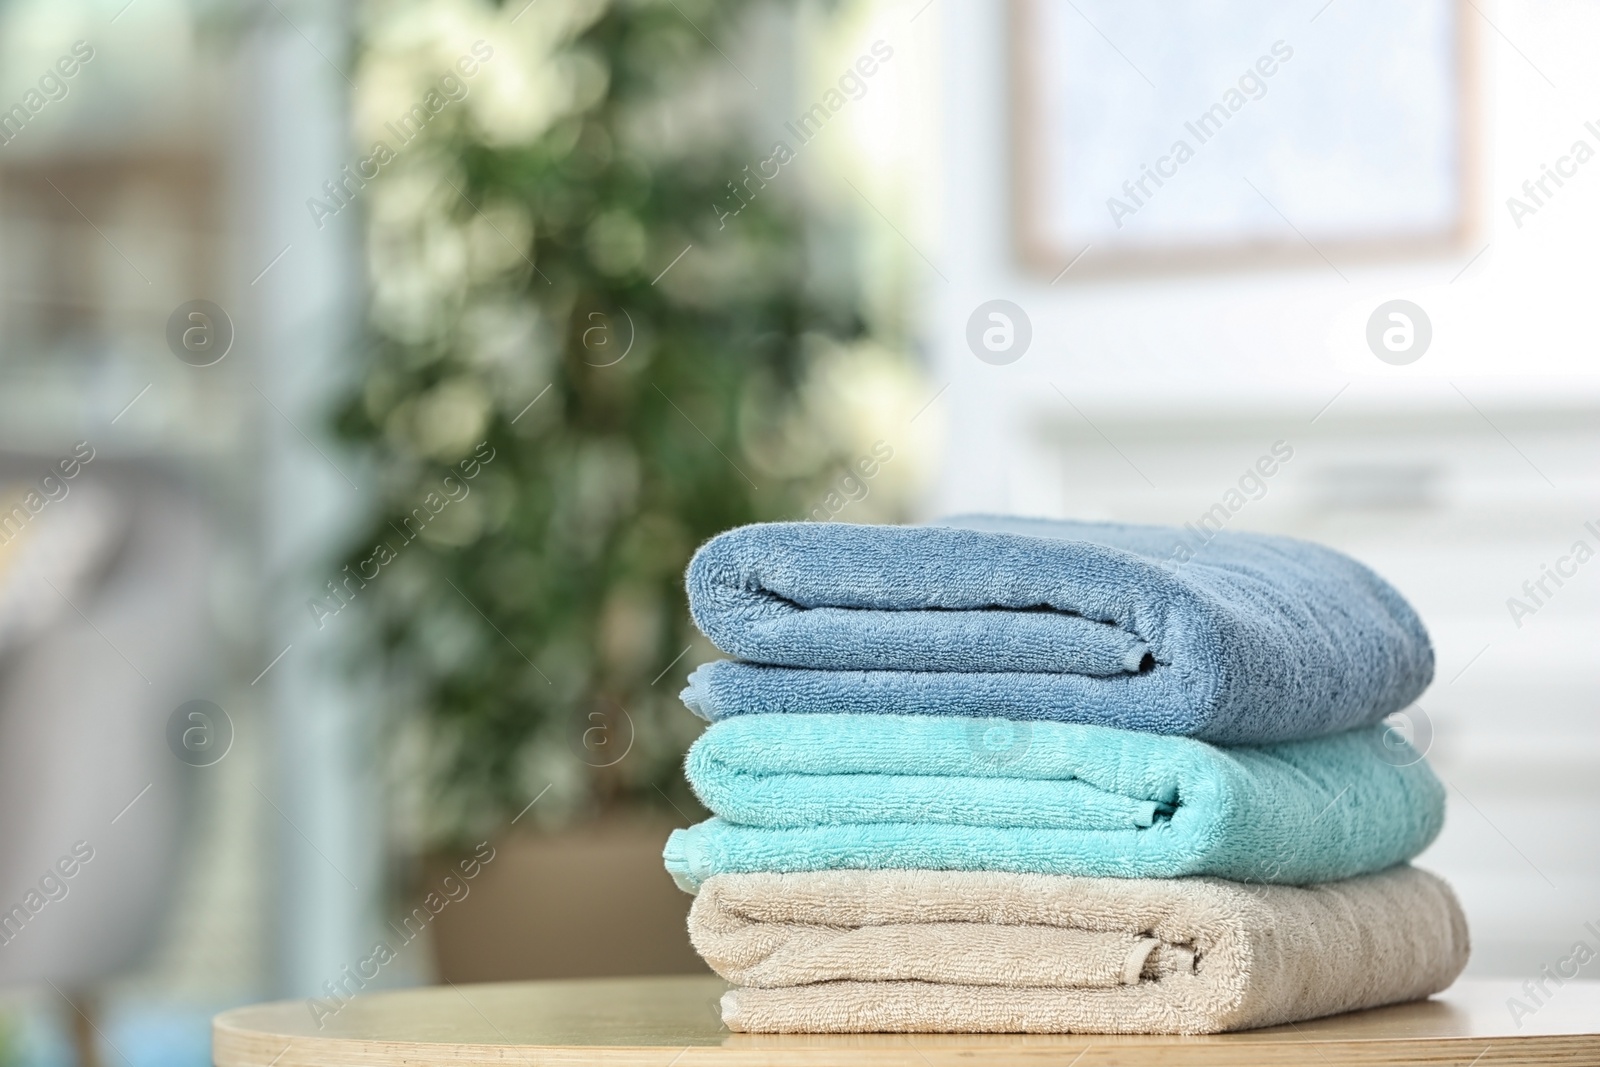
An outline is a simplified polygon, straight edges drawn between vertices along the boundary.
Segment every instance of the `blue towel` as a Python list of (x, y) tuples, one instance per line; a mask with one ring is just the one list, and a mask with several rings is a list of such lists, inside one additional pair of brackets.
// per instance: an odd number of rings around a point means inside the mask
[(1236, 743), (1258, 743), (1321, 735), (1376, 721), (1414, 701), (1433, 678), (1433, 650), (1420, 618), (1394, 589), (1362, 564), (1323, 546), (1280, 537), (1222, 531), (1182, 563), (1193, 538), (1171, 527), (967, 517), (950, 526), (896, 527), (817, 523), (756, 524), (724, 532), (701, 547), (688, 567), (687, 584), (693, 619), (716, 646), (744, 660), (711, 662), (692, 673), (683, 701), (706, 719), (765, 712), (946, 714), (1072, 721)]
[(747, 715), (713, 724), (691, 748), (685, 766), (694, 791), (718, 817), (672, 834), (663, 853), (667, 868), (679, 885), (692, 893), (712, 874), (863, 868), (950, 869), (1136, 878), (1212, 875), (1244, 882), (1316, 884), (1382, 869), (1415, 856), (1434, 839), (1443, 822), (1445, 791), (1424, 761), (1400, 767), (1409, 757), (1379, 725), (1322, 738), (1257, 747), (1220, 748), (1196, 740), (1073, 724), (933, 716), (833, 715)]

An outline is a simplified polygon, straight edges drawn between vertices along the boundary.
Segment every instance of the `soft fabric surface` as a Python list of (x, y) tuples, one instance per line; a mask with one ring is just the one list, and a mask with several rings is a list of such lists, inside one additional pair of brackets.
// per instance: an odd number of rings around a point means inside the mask
[(1064, 723), (884, 715), (751, 715), (713, 723), (689, 750), (685, 773), (698, 796), (718, 817), (671, 834), (663, 854), (678, 885), (691, 892), (712, 875), (735, 872), (881, 868), (988, 870), (1137, 878), (1208, 874), (1242, 881), (1307, 884), (1367, 873), (1409, 859), (1431, 843), (1442, 825), (1445, 791), (1425, 762), (1406, 763), (1380, 724), (1324, 738), (1257, 747), (1221, 748), (1191, 739)]
[(724, 532), (701, 547), (688, 568), (687, 587), (694, 621), (719, 648), (744, 660), (705, 664), (692, 674), (682, 699), (706, 719), (765, 712), (886, 712), (1064, 720), (1242, 744), (1328, 734), (1379, 719), (1410, 704), (1429, 684), (1434, 666), (1430, 639), (1416, 614), (1395, 590), (1363, 565), (1331, 549), (1287, 538), (1219, 532), (1186, 563), (1175, 547), (1195, 540), (1178, 528), (974, 517), (928, 528), (789, 522), (748, 526)]
[(1125, 880), (979, 872), (897, 871), (724, 875), (710, 879), (690, 910), (689, 933), (696, 948), (717, 973), (737, 985), (722, 1000), (724, 1022), (736, 1032), (948, 1031), (991, 1032), (1202, 1033), (1278, 1024), (1424, 997), (1448, 987), (1466, 965), (1469, 948), (1465, 919), (1448, 885), (1429, 873), (1401, 865), (1380, 873), (1313, 887), (1249, 886), (1208, 878)]

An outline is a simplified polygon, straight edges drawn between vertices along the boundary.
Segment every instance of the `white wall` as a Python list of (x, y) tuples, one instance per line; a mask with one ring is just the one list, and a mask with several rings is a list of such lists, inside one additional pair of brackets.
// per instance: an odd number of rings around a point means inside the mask
[[(1493, 7), (1494, 22), (1562, 88), (1555, 91), (1487, 25), (1477, 26), (1481, 105), (1479, 235), (1458, 257), (1411, 262), (1339, 261), (1340, 276), (1317, 260), (1301, 269), (1269, 274), (1165, 275), (1130, 284), (1074, 284), (1021, 270), (1012, 252), (1006, 6), (969, 0), (949, 0), (936, 7), (943, 19), (941, 197), (930, 255), (944, 278), (926, 275), (925, 304), (939, 377), (982, 408), (1039, 402), (1041, 384), (1052, 379), (1081, 406), (1145, 411), (1323, 402), (1347, 381), (1357, 383), (1342, 403), (1468, 410), (1450, 380), (1481, 405), (1511, 398), (1568, 403), (1600, 399), (1588, 303), (1600, 274), (1590, 241), (1600, 219), (1600, 159), (1518, 230), (1513, 224), (1504, 199), (1582, 135), (1586, 119), (1600, 119), (1600, 105), (1586, 112), (1581, 102), (1600, 78), (1584, 47), (1600, 35), (1600, 10), (1576, 5)], [(1036, 337), (1029, 355), (1010, 367), (992, 368), (973, 359), (962, 341), (967, 315), (980, 303), (995, 296), (1013, 300), (1031, 317)], [(1414, 300), (1428, 311), (1436, 331), (1430, 354), (1408, 368), (1383, 365), (1366, 349), (1362, 328), (1376, 305), (1397, 296)], [(1337, 3), (1321, 19), (1340, 18)]]

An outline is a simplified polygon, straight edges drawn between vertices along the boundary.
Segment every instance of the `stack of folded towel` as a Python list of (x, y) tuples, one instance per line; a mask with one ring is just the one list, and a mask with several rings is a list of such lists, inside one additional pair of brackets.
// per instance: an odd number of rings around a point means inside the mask
[(717, 972), (737, 985), (723, 997), (724, 1020), (735, 1030), (762, 1032), (957, 1031), (1200, 1033), (1276, 1024), (1427, 996), (1448, 986), (1465, 966), (1469, 942), (1461, 910), (1444, 882), (1405, 863), (1438, 835), (1445, 801), (1440, 781), (1380, 721), (1418, 696), (1432, 678), (1432, 649), (1420, 619), (1392, 587), (1356, 561), (1323, 547), (1278, 537), (1221, 533), (1181, 567), (1168, 563), (1180, 532), (1158, 527), (971, 517), (928, 528), (799, 523), (744, 526), (709, 541), (689, 566), (690, 609), (704, 634), (738, 659), (706, 664), (691, 675), (684, 702), (712, 723), (686, 759), (689, 781), (715, 818), (671, 835), (664, 861), (680, 887), (698, 894), (689, 918), (691, 941)]

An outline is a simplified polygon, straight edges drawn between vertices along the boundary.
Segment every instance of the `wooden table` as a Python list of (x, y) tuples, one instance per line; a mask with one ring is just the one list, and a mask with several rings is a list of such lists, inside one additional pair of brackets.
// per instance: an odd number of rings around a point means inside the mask
[(1600, 1065), (1600, 982), (1569, 982), (1516, 1027), (1507, 1008), (1507, 997), (1524, 995), (1513, 981), (1464, 981), (1431, 1000), (1256, 1031), (1201, 1037), (1066, 1035), (755, 1035), (730, 1033), (722, 1026), (717, 1004), (726, 984), (710, 976), (444, 986), (380, 993), (358, 998), (318, 1027), (306, 1001), (283, 1002), (236, 1009), (215, 1017), (213, 1053), (216, 1067), (412, 1067), (473, 1064), (620, 1064), (659, 1067), (850, 1064), (928, 1067), (1022, 1064), (1085, 1067), (1194, 1064), (1221, 1067), (1296, 1064), (1324, 1067), (1415, 1064), (1491, 1067), (1519, 1064)]

